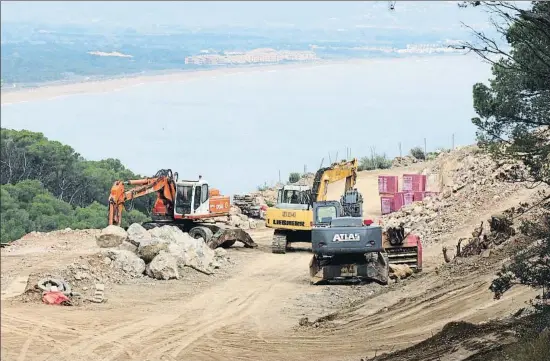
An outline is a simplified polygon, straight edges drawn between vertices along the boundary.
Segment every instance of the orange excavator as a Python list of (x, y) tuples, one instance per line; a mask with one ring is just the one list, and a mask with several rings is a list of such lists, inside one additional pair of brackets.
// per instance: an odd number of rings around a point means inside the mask
[(178, 172), (174, 173), (169, 169), (162, 169), (156, 173), (154, 177), (132, 180), (114, 182), (109, 198), (109, 225), (122, 225), (122, 214), (126, 202), (156, 192), (157, 196), (151, 214), (152, 221), (141, 224), (147, 229), (167, 225), (176, 226), (194, 238), (202, 238), (213, 249), (221, 246), (225, 248), (232, 246), (236, 241), (242, 242), (245, 247), (253, 248), (258, 246), (245, 231), (239, 228), (231, 227), (224, 223), (215, 221), (215, 217), (228, 216), (230, 208), (230, 197), (220, 195), (219, 189), (209, 188), (209, 184), (199, 176), (199, 180), (195, 181), (186, 180), (178, 181)]

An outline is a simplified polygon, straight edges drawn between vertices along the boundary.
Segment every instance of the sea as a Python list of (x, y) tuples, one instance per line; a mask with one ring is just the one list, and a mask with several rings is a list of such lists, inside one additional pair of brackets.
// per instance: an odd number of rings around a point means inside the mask
[(73, 95), (46, 100), (38, 100), (1, 106), (1, 122), (3, 128), (41, 132), (50, 139), (70, 145), (86, 159), (118, 158), (130, 169), (137, 173), (150, 176), (160, 169), (169, 168), (179, 173), (180, 179), (196, 179), (200, 175), (225, 195), (254, 191), (257, 187), (287, 180), (290, 172), (315, 172), (319, 167), (344, 158), (369, 156), (374, 152), (392, 157), (407, 153), (412, 147), (419, 146), (430, 151), (475, 143), (475, 128), (470, 121), (475, 115), (472, 98), (472, 86), (478, 82), (488, 82), (491, 67), (473, 54), (375, 59), (314, 65), (303, 67), (258, 68), (230, 74), (207, 74), (187, 80), (161, 83), (145, 82), (139, 86), (117, 89), (110, 92)]

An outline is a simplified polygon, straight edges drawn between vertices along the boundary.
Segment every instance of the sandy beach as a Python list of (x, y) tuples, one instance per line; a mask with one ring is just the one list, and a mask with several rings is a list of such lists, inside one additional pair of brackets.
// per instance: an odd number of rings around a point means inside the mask
[(166, 74), (128, 76), (122, 78), (110, 79), (64, 84), (48, 84), (32, 88), (23, 88), (19, 90), (3, 90), (1, 94), (1, 106), (24, 102), (40, 100), (46, 100), (65, 96), (81, 94), (111, 92), (125, 88), (142, 85), (146, 83), (173, 82), (183, 82), (201, 77), (206, 77), (223, 76), (232, 74), (270, 71), (284, 69), (298, 69), (329, 64), (354, 63), (372, 61), (375, 59), (352, 59), (340, 61), (319, 61), (304, 63), (282, 64), (227, 68), (210, 69), (190, 71), (172, 72), (167, 71)]

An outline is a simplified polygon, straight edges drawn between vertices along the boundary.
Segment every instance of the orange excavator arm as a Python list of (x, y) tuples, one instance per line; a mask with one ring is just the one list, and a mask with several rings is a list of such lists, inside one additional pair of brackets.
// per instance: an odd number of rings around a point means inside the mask
[[(170, 205), (173, 205), (176, 194), (176, 190), (174, 178), (171, 170), (160, 170), (154, 177), (134, 180), (123, 181), (117, 180), (112, 186), (109, 198), (109, 225), (116, 225), (120, 226), (122, 222), (122, 212), (126, 201), (138, 198), (157, 191), (158, 196)], [(129, 185), (136, 186), (128, 190), (124, 188)], [(177, 172), (175, 176), (177, 181)]]

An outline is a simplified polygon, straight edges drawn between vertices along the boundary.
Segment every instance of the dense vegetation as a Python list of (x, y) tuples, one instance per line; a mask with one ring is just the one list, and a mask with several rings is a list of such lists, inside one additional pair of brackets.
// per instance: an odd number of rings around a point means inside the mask
[[(501, 22), (494, 25), (508, 42), (511, 50), (505, 51), (483, 33), (476, 33), (479, 41), (475, 44), (465, 44), (466, 48), (474, 51), (488, 61), (492, 62), (492, 77), (488, 85), (481, 83), (475, 84), (473, 88), (474, 107), (478, 116), (472, 120), (478, 129), (479, 144), (491, 153), (497, 161), (507, 160), (518, 161), (525, 166), (525, 171), (519, 167), (508, 174), (509, 181), (529, 181), (547, 190), (550, 185), (550, 2), (537, 1), (532, 3), (529, 9), (523, 10), (510, 3), (502, 2), (481, 3)], [(515, 256), (510, 264), (503, 268), (490, 287), (498, 298), (516, 282), (540, 289), (549, 296), (550, 284), (550, 202), (550, 196), (547, 191), (535, 205), (542, 216), (535, 222), (523, 224), (522, 232), (537, 242), (523, 252)], [(493, 55), (498, 55), (499, 59), (495, 60)]]
[[(56, 141), (49, 140), (42, 134), (24, 130), (20, 131), (2, 129), (0, 133), (0, 149), (2, 157), (0, 162), (1, 214), (1, 239), (2, 243), (14, 240), (31, 231), (50, 231), (69, 227), (74, 229), (93, 228), (100, 228), (107, 225), (107, 208), (109, 192), (114, 181), (118, 179), (129, 179), (140, 177), (124, 167), (119, 160), (109, 159), (98, 161), (88, 161), (84, 159), (69, 146)], [(135, 201), (135, 209), (125, 213), (123, 220), (126, 224), (146, 220), (150, 202), (145, 197)]]

